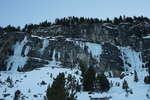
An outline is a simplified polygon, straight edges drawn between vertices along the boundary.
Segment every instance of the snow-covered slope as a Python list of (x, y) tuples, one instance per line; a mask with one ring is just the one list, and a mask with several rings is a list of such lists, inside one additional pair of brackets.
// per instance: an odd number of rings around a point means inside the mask
[[(64, 72), (66, 77), (69, 75), (67, 74), (71, 74), (74, 76), (80, 81), (81, 75), (80, 77), (81, 72), (79, 70), (75, 69), (72, 70), (64, 68), (58, 68), (45, 67), (37, 69), (29, 72), (21, 72), (23, 73), (16, 72), (4, 71), (0, 72), (0, 81), (1, 79), (0, 86), (0, 98), (5, 98), (2, 96), (5, 94), (10, 94), (9, 96), (5, 97), (6, 100), (12, 100), (14, 96), (14, 92), (17, 90), (20, 90), (22, 94), (22, 97), (26, 98), (24, 99), (27, 100), (43, 100), (43, 96), (47, 95), (46, 94), (46, 90), (49, 83), (52, 84), (53, 80), (59, 73)], [(149, 94), (150, 96), (150, 86), (145, 84), (143, 80), (145, 75), (146, 77), (147, 73), (143, 68), (143, 71), (138, 72), (138, 76), (139, 80), (136, 84), (133, 80), (135, 75), (131, 74), (130, 74), (123, 79), (115, 78), (109, 78), (109, 81), (114, 84), (113, 85), (111, 89), (106, 93), (98, 93), (88, 94), (88, 92), (84, 92), (82, 91), (77, 93), (78, 98), (76, 99), (81, 100), (90, 100), (90, 98), (94, 98), (111, 97), (110, 100), (147, 100), (146, 94)], [(124, 79), (126, 79), (130, 88), (133, 92), (133, 94), (128, 94), (122, 88), (122, 83)], [(8, 82), (4, 81), (10, 76), (10, 77), (13, 81), (14, 87), (10, 88), (7, 86), (9, 86)], [(43, 85), (39, 84), (43, 81), (47, 82), (46, 83), (46, 85)], [(116, 85), (116, 83), (120, 83), (120, 86)], [(78, 76), (76, 73), (74, 73), (78, 71), (79, 72)], [(50, 78), (50, 76), (52, 73), (52, 78)]]

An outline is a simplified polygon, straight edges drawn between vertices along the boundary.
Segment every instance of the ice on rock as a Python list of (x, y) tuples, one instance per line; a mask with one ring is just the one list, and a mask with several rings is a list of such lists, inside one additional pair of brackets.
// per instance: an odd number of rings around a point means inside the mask
[(18, 68), (23, 68), (26, 63), (28, 59), (28, 57), (26, 57), (27, 53), (28, 54), (30, 48), (31, 47), (27, 46), (24, 53), (25, 56), (24, 57), (23, 57), (22, 53), (24, 45), (27, 43), (27, 38), (26, 36), (22, 42), (17, 41), (19, 42), (15, 42), (17, 43), (13, 46), (14, 54), (14, 55), (9, 57), (6, 61), (7, 65), (6, 66), (7, 70), (11, 69), (9, 70), (13, 71), (17, 71)]
[(24, 55), (27, 56), (27, 54), (28, 54), (30, 50), (30, 46), (26, 46), (26, 48), (24, 52)]
[(100, 61), (100, 54), (102, 54), (102, 46), (99, 44), (95, 43), (83, 42), (79, 41), (75, 41), (75, 44), (78, 45), (79, 45), (83, 50), (86, 45), (88, 52), (89, 53), (91, 53), (93, 58), (97, 60), (99, 63)]
[(118, 48), (121, 52), (122, 56), (121, 57), (123, 61), (124, 65), (124, 69), (126, 73), (128, 71), (126, 70), (132, 71), (137, 70), (135, 71), (140, 71), (142, 68), (143, 62), (142, 61), (141, 52), (137, 52), (132, 49), (128, 46), (126, 47), (118, 47)]
[(48, 39), (44, 39), (43, 44), (43, 46), (41, 50), (41, 53), (43, 53), (45, 49), (49, 44), (49, 40)]
[[(45, 65), (47, 67), (59, 67), (61, 63), (61, 62), (56, 60), (55, 55), (56, 55), (56, 51), (54, 50), (53, 49), (52, 61), (49, 61), (49, 64)], [(60, 53), (58, 53), (58, 59), (60, 59)]]

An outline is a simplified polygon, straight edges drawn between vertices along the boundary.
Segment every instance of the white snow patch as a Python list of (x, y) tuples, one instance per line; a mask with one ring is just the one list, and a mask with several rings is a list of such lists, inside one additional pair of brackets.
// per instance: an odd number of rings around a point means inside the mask
[(142, 37), (145, 38), (150, 38), (150, 33), (148, 36)]

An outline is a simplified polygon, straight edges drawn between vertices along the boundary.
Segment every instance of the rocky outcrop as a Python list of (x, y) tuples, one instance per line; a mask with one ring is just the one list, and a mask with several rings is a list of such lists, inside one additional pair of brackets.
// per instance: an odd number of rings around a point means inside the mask
[[(117, 76), (126, 68), (130, 69), (133, 67), (142, 67), (146, 62), (150, 60), (150, 38), (142, 35), (144, 34), (148, 34), (150, 30), (149, 29), (150, 27), (148, 23), (124, 23), (117, 25), (108, 24), (93, 24), (92, 25), (86, 24), (66, 27), (62, 26), (56, 26), (45, 28), (40, 27), (36, 29), (32, 30), (30, 34), (26, 33), (18, 33), (16, 32), (12, 33), (8, 33), (1, 31), (0, 38), (1, 38), (0, 43), (1, 48), (0, 51), (0, 58), (1, 70), (10, 70), (27, 71), (32, 70), (36, 68), (45, 66), (58, 67), (78, 67), (81, 63), (88, 67), (88, 66), (92, 66), (97, 71), (111, 71), (115, 72)], [(134, 64), (138, 62), (134, 61), (138, 58), (140, 63)]]

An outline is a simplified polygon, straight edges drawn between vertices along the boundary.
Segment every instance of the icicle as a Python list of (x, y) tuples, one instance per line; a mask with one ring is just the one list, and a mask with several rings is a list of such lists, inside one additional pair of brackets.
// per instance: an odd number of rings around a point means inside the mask
[(21, 42), (16, 42), (16, 43), (13, 48), (14, 50), (14, 55), (9, 57), (10, 58), (6, 60), (7, 65), (6, 66), (8, 71), (10, 69), (12, 71), (17, 71), (19, 67), (20, 68), (23, 68), (26, 63), (28, 59), (28, 57), (26, 57), (26, 54), (27, 55), (29, 51), (29, 47), (27, 47), (24, 53), (25, 54), (25, 57), (23, 57), (22, 53), (24, 45), (27, 43), (27, 37), (25, 37), (23, 41), (20, 43)]
[(141, 69), (143, 64), (141, 54), (140, 52), (137, 52), (132, 49), (128, 46), (126, 47), (118, 47), (118, 48), (121, 52), (122, 56), (121, 57), (123, 61), (124, 65), (125, 73), (127, 68), (129, 71), (135, 71), (133, 70), (140, 71)]

